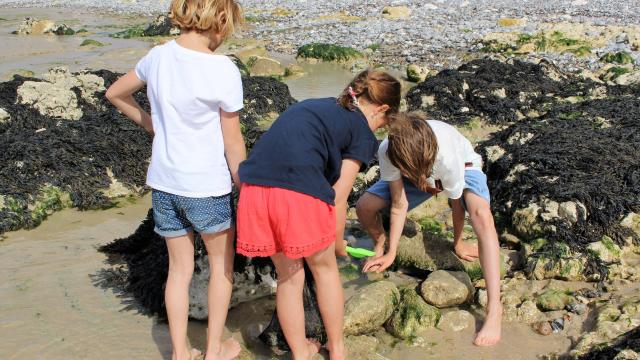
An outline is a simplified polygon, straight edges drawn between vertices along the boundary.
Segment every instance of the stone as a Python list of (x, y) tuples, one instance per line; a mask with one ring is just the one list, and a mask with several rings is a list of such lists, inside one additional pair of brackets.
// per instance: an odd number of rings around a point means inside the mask
[(439, 308), (443, 308), (463, 304), (473, 298), (475, 290), (467, 273), (459, 271), (451, 271), (439, 270), (430, 274), (428, 278), (421, 284), (421, 292), (424, 299), (430, 304)]
[(164, 15), (158, 15), (154, 21), (147, 26), (143, 33), (144, 36), (171, 36), (180, 34), (180, 29), (172, 24), (171, 20), (168, 16)]
[(563, 202), (559, 204), (558, 211), (558, 216), (566, 221), (570, 224), (576, 224), (580, 220), (585, 220), (587, 213), (586, 207), (582, 203), (575, 201), (577, 202)]
[(629, 213), (622, 220), (620, 225), (629, 229), (633, 231), (636, 235), (640, 236), (640, 215), (635, 213)]
[(242, 48), (237, 51), (233, 54), (238, 57), (242, 62), (246, 64), (250, 61), (252, 57), (268, 57), (268, 52), (266, 48), (262, 46), (251, 46)]
[(345, 342), (345, 346), (350, 358), (356, 359), (369, 360), (379, 360), (383, 358), (378, 354), (376, 350), (379, 344), (379, 340), (373, 336), (362, 335), (364, 336), (350, 336), (346, 337)]
[(588, 252), (589, 251), (601, 260), (606, 263), (620, 262), (622, 251), (618, 245), (614, 243), (612, 239), (605, 235), (602, 240), (594, 243), (590, 243), (587, 247)]
[(521, 244), (521, 240), (516, 236), (508, 233), (502, 233), (500, 236), (500, 242), (507, 245), (507, 247), (511, 249), (515, 249), (519, 248)]
[(542, 312), (538, 308), (535, 302), (529, 300), (525, 300), (517, 309), (517, 317), (518, 321), (529, 324), (529, 323), (533, 323), (540, 320), (543, 316)]
[(118, 180), (114, 175), (112, 168), (106, 168), (106, 173), (110, 180), (110, 183), (108, 188), (101, 191), (106, 197), (110, 199), (114, 199), (120, 197), (129, 196), (138, 193), (142, 189), (131, 189)]
[(383, 280), (366, 285), (358, 289), (349, 300), (345, 304), (344, 330), (346, 335), (360, 335), (373, 332), (379, 329), (391, 316), (400, 299), (400, 295), (396, 285), (391, 282)]
[(429, 73), (428, 69), (427, 69), (416, 64), (410, 64), (407, 68), (406, 72), (407, 74), (407, 78), (409, 81), (417, 83), (425, 81)]
[(74, 35), (75, 33), (76, 32), (65, 24), (57, 24), (51, 29), (50, 33), (57, 35)]
[(640, 354), (630, 349), (626, 349), (621, 351), (615, 356), (613, 360), (640, 360)]
[(476, 298), (476, 303), (481, 306), (481, 307), (486, 308), (488, 303), (488, 298), (487, 291), (484, 289), (480, 289), (477, 291)]
[(284, 66), (279, 62), (273, 59), (265, 57), (254, 56), (246, 63), (249, 68), (252, 76), (284, 76), (286, 71)]
[(529, 258), (526, 268), (528, 273), (531, 278), (536, 280), (553, 279), (558, 279), (568, 281), (582, 281), (586, 279), (584, 273), (586, 257), (552, 259), (542, 256), (535, 258)]
[(50, 32), (54, 29), (55, 25), (54, 21), (48, 20), (42, 20), (31, 18), (25, 18), (15, 33), (19, 35), (42, 35)]
[[(244, 268), (242, 273), (234, 273), (234, 278), (233, 289), (229, 307), (233, 307), (239, 304), (275, 294), (277, 284), (275, 280), (271, 275), (271, 268), (268, 267), (258, 270), (251, 265)], [(210, 271), (208, 261), (208, 256), (197, 257), (195, 266), (198, 271), (194, 272), (190, 285), (189, 292), (189, 316), (194, 319), (203, 320), (208, 319), (208, 290)]]
[(78, 106), (76, 94), (69, 89), (65, 89), (52, 83), (42, 82), (26, 81), (17, 89), (18, 99), (19, 103), (33, 106), (36, 109), (43, 115), (71, 120), (79, 120), (83, 114), (82, 110)]
[(501, 158), (506, 154), (506, 150), (498, 145), (494, 145), (485, 148), (485, 152), (487, 156), (487, 160), (492, 163), (495, 162)]
[(2, 124), (6, 123), (11, 120), (11, 116), (10, 115), (5, 109), (1, 108), (0, 109), (0, 124)]
[(439, 309), (426, 303), (416, 292), (414, 289), (402, 289), (400, 293), (401, 295), (401, 300), (395, 311), (386, 324), (386, 328), (389, 333), (400, 339), (407, 339), (424, 330), (435, 327), (439, 320), (441, 315)]
[(541, 310), (546, 311), (562, 310), (572, 301), (572, 297), (562, 290), (556, 289), (549, 289), (544, 292), (538, 296), (537, 303), (538, 306)]
[(458, 270), (464, 270), (465, 267), (461, 260), (454, 254), (452, 241), (440, 235), (425, 234), (424, 228), (422, 232), (418, 232), (412, 236), (403, 235), (400, 240), (398, 247), (395, 263), (401, 268), (411, 271)]
[(456, 332), (461, 331), (475, 324), (475, 319), (473, 315), (467, 311), (463, 310), (455, 310), (457, 311), (446, 312), (441, 318), (438, 324), (438, 328), (444, 331), (449, 331)]
[(629, 85), (636, 85), (640, 84), (640, 71), (633, 71), (635, 72), (631, 72), (624, 74), (621, 75), (615, 79), (615, 83), (618, 85), (628, 86)]
[(542, 229), (538, 218), (539, 214), (542, 210), (538, 204), (532, 202), (526, 208), (518, 209), (514, 212), (512, 219), (514, 230), (518, 233), (516, 234), (528, 239), (534, 238), (542, 235)]
[(522, 26), (526, 24), (526, 19), (512, 18), (502, 18), (497, 21), (498, 25), (502, 27), (509, 27)]
[(410, 18), (411, 14), (411, 9), (406, 6), (388, 6), (383, 8), (382, 14), (385, 19), (394, 20), (404, 20)]

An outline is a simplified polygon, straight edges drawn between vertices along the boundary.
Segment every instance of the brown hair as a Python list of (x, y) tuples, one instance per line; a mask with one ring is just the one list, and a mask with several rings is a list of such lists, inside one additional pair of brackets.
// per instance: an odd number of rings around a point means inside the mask
[(226, 38), (234, 32), (236, 27), (242, 24), (243, 20), (242, 8), (233, 0), (172, 0), (169, 15), (174, 25), (178, 26), (182, 31), (193, 31), (204, 32), (212, 30)]
[(387, 114), (395, 114), (399, 111), (401, 98), (401, 84), (397, 79), (385, 72), (373, 70), (364, 70), (353, 79), (339, 96), (338, 101), (342, 106), (352, 111), (356, 111), (356, 106), (348, 88), (352, 88), (356, 97), (364, 96), (369, 102), (380, 105), (388, 104), (389, 108)]
[(426, 114), (419, 112), (404, 112), (395, 115), (390, 127), (388, 135), (388, 145), (387, 154), (391, 163), (418, 188), (424, 191), (429, 187), (427, 181), (432, 172), (438, 150), (437, 140), (432, 129), (426, 121)]

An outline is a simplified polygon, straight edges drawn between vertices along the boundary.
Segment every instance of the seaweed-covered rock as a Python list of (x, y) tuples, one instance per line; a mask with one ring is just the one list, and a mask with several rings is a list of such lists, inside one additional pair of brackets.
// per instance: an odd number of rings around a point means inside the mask
[(401, 299), (393, 314), (386, 324), (386, 328), (389, 333), (401, 339), (406, 339), (424, 330), (435, 327), (439, 320), (441, 315), (439, 309), (426, 303), (414, 289), (409, 289), (405, 288), (400, 290), (400, 295)]
[(461, 66), (456, 70), (444, 70), (412, 88), (406, 95), (409, 110), (424, 110), (434, 118), (446, 121), (453, 124), (467, 124), (474, 116), (480, 116), (489, 124), (503, 124), (520, 120), (532, 112), (544, 112), (548, 105), (557, 102), (557, 98), (566, 98), (574, 96), (588, 96), (593, 88), (593, 84), (562, 73), (551, 64), (546, 62), (535, 64), (514, 60), (510, 64), (495, 60), (483, 59), (469, 62)]
[(333, 61), (338, 62), (344, 62), (354, 60), (363, 57), (362, 53), (361, 53), (355, 49), (349, 47), (345, 47), (333, 44), (315, 43), (304, 45), (298, 49), (297, 57), (305, 59), (313, 59), (331, 62)]
[(19, 35), (41, 35), (45, 34), (66, 35), (74, 35), (76, 32), (65, 24), (57, 24), (50, 20), (41, 20), (33, 18), (25, 18), (17, 30), (12, 33)]
[(569, 294), (562, 290), (556, 289), (549, 289), (544, 292), (538, 296), (537, 303), (538, 306), (541, 310), (546, 311), (562, 310), (571, 302), (572, 298)]
[(430, 304), (439, 308), (443, 308), (462, 304), (472, 299), (475, 293), (475, 289), (469, 277), (466, 272), (459, 272), (439, 270), (431, 273), (427, 279), (421, 284), (421, 293), (424, 299)]
[(170, 18), (166, 15), (158, 15), (154, 21), (147, 26), (143, 33), (144, 36), (168, 36), (177, 35), (180, 33), (180, 29), (178, 27), (174, 26)]
[(359, 335), (373, 332), (377, 330), (389, 319), (400, 300), (400, 295), (396, 285), (388, 281), (378, 281), (360, 288), (345, 304), (344, 330), (346, 335)]
[(279, 61), (266, 57), (258, 56), (254, 56), (247, 61), (247, 65), (249, 68), (252, 76), (266, 76), (281, 77), (285, 75), (285, 68)]
[[(3, 200), (0, 204), (0, 233), (7, 231), (37, 226), (50, 212), (69, 206), (85, 209), (102, 208), (113, 204), (114, 198), (131, 195), (138, 195), (145, 191), (145, 173), (151, 153), (151, 137), (135, 124), (126, 118), (105, 99), (104, 92), (121, 75), (106, 70), (72, 73), (64, 68), (53, 68), (40, 79), (15, 76), (13, 80), (0, 84), (0, 165), (0, 196)], [(274, 119), (294, 102), (286, 85), (274, 79), (258, 77), (243, 77), (245, 97), (241, 123), (249, 148), (265, 130), (261, 125)], [(145, 91), (139, 91), (134, 97), (144, 108), (149, 109), (149, 104)]]

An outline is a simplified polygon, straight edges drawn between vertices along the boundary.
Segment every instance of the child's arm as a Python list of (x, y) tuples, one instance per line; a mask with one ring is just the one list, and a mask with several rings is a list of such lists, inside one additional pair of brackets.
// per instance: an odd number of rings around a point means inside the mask
[(344, 238), (344, 231), (346, 223), (346, 214), (348, 209), (347, 201), (358, 173), (361, 167), (362, 162), (349, 158), (343, 159), (341, 168), (340, 177), (333, 187), (335, 194), (336, 228), (336, 255), (341, 256), (349, 256), (346, 252), (346, 246), (343, 240)]
[(384, 256), (368, 260), (363, 269), (364, 272), (374, 271), (380, 273), (384, 271), (393, 264), (396, 256), (399, 243), (405, 222), (409, 204), (405, 192), (403, 180), (399, 179), (389, 183), (391, 198), (390, 220), (389, 243), (389, 250)]
[(138, 78), (134, 70), (132, 70), (112, 84), (107, 91), (105, 95), (108, 100), (126, 116), (136, 123), (144, 128), (148, 132), (153, 134), (153, 126), (151, 116), (145, 111), (142, 108), (133, 97), (133, 94), (141, 89), (146, 84)]
[(241, 182), (238, 175), (239, 164), (246, 159), (246, 149), (243, 136), (242, 136), (240, 123), (239, 112), (226, 112), (220, 108), (221, 123), (224, 145), (225, 155), (233, 181), (239, 191), (241, 188)]

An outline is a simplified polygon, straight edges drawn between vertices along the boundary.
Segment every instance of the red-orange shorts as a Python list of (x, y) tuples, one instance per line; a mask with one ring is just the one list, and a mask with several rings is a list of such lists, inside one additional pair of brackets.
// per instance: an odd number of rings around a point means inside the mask
[(274, 187), (268, 187), (249, 184), (243, 184), (238, 205), (237, 218), (237, 252), (248, 257), (267, 257), (280, 252), (292, 259), (306, 257), (326, 248), (335, 241), (336, 229), (335, 207), (309, 195), (290, 190)]

